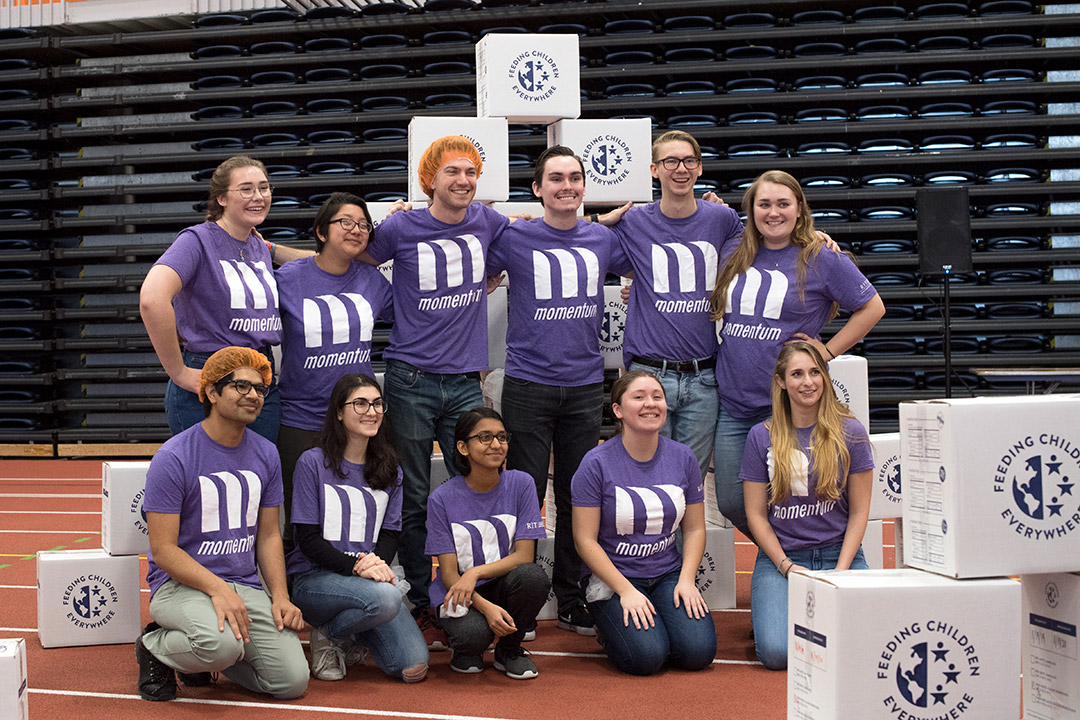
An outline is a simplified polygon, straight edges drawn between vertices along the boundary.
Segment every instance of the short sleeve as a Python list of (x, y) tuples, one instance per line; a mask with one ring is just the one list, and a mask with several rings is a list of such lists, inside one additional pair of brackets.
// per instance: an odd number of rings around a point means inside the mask
[(526, 539), (539, 539), (546, 536), (545, 526), (541, 516), (535, 485), (532, 480), (531, 476), (519, 477), (516, 484), (517, 492), (517, 509), (518, 520), (515, 540)]
[(439, 492), (448, 486), (446, 482), (431, 494), (428, 501), (427, 536), (424, 553), (433, 556), (448, 553), (456, 553), (456, 547), (450, 526), (450, 521), (444, 501), (447, 492)]
[(382, 529), (389, 530), (400, 531), (401, 527), (401, 516), (403, 495), (402, 472), (400, 468), (398, 468), (396, 480), (394, 484), (386, 489), (389, 495), (385, 514), (383, 520)]
[(850, 458), (849, 473), (857, 473), (873, 469), (877, 466), (873, 458), (871, 445), (867, 432), (859, 421), (852, 419), (847, 421), (847, 441)]
[(155, 264), (164, 265), (174, 270), (180, 278), (183, 286), (188, 286), (194, 281), (203, 260), (204, 254), (197, 234), (189, 227), (179, 232), (171, 245), (161, 256)]
[(294, 524), (321, 525), (319, 489), (320, 489), (319, 468), (322, 456), (319, 451), (312, 449), (303, 453), (297, 461), (293, 476), (293, 492), (290, 521)]
[(597, 453), (598, 448), (589, 451), (584, 457), (572, 479), (572, 505), (583, 507), (600, 507), (602, 503), (603, 471)]
[(687, 478), (687, 490), (685, 494), (685, 503), (690, 504), (703, 503), (705, 498), (704, 485), (701, 475), (701, 469), (692, 451), (687, 448), (687, 452), (683, 453), (683, 461), (685, 477)]
[(739, 474), (739, 478), (744, 481), (764, 483), (769, 481), (767, 461), (767, 455), (769, 447), (769, 433), (764, 423), (760, 423), (751, 428), (747, 438), (743, 459)]
[(183, 506), (184, 492), (183, 484), (184, 470), (176, 455), (168, 451), (160, 451), (152, 460), (147, 472), (146, 485), (143, 506), (144, 511), (167, 514), (180, 514)]

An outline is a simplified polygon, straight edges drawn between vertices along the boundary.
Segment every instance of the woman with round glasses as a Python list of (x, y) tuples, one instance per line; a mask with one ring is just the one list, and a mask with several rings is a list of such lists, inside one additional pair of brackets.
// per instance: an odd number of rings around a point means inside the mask
[(546, 537), (533, 478), (522, 471), (503, 470), (510, 437), (498, 412), (482, 407), (463, 412), (455, 427), (454, 464), (463, 473), (448, 480), (433, 491), (428, 500), (427, 540), (424, 553), (438, 557), (438, 572), (428, 591), (432, 608), (436, 607), (452, 651), (451, 670), (462, 673), (480, 673), (483, 669), (482, 655), (495, 639), (494, 668), (517, 680), (537, 677), (537, 668), (520, 647), (526, 631), (535, 626), (536, 616), (546, 601), (551, 584), (544, 570), (533, 561), (536, 539)]
[[(281, 342), (278, 290), (272, 271), (271, 249), (257, 234), (255, 228), (265, 220), (270, 208), (272, 189), (263, 163), (245, 156), (233, 156), (219, 165), (210, 180), (208, 209), (205, 222), (184, 229), (146, 275), (140, 294), (140, 313), (157, 356), (170, 379), (165, 394), (165, 407), (170, 429), (174, 435), (203, 420), (203, 410), (197, 394), (200, 370), (210, 355), (226, 346), (241, 346), (259, 350), (273, 363), (270, 347)], [(261, 413), (250, 428), (271, 441), (276, 441), (280, 419), (280, 402), (275, 382), (271, 382)]]
[[(652, 675), (666, 663), (681, 670), (701, 670), (710, 665), (716, 653), (716, 632), (708, 607), (694, 581), (705, 549), (704, 491), (699, 466), (691, 448), (659, 434), (668, 414), (665, 392), (658, 378), (647, 370), (632, 370), (619, 377), (612, 386), (611, 399), (619, 433), (587, 453), (572, 482), (574, 538), (580, 555), (588, 570), (582, 580), (589, 612), (596, 624), (597, 635), (610, 661), (622, 672), (637, 675)], [(676, 544), (676, 531), (682, 529), (682, 548)]]
[(428, 651), (423, 636), (404, 603), (387, 562), (393, 558), (401, 525), (401, 472), (384, 423), (386, 406), (378, 383), (370, 376), (352, 373), (342, 376), (333, 387), (327, 412), (315, 446), (302, 455), (295, 466), (292, 521), (296, 546), (287, 557), (292, 599), (313, 627), (310, 638), (312, 676), (327, 681), (344, 679), (347, 667), (362, 662), (368, 652), (382, 672), (410, 683), (422, 680), (427, 673)]
[(366, 248), (374, 233), (373, 223), (365, 202), (355, 195), (336, 191), (322, 204), (313, 221), (316, 255), (285, 263), (274, 272), (280, 295), (282, 330), (282, 366), (280, 378), (281, 426), (278, 441), (286, 499), (285, 516), (288, 530), (293, 469), (300, 454), (311, 447), (327, 413), (327, 402), (336, 381), (345, 373), (373, 374), (370, 357), (374, 325), (377, 319), (391, 320), (392, 298), (390, 284), (375, 267), (363, 262), (353, 262)]

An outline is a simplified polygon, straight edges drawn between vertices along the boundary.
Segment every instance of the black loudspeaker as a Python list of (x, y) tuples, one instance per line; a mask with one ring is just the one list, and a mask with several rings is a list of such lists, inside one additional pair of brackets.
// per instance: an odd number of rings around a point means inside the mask
[(919, 245), (919, 273), (924, 276), (973, 272), (971, 249), (969, 200), (967, 186), (918, 189), (916, 193), (917, 228)]

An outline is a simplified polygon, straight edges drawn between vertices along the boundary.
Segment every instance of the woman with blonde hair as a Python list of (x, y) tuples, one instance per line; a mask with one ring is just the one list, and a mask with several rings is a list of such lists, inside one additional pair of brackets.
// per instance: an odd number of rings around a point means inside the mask
[[(710, 301), (719, 344), (716, 369), (720, 402), (714, 448), (715, 483), (719, 510), (745, 534), (750, 534), (743, 507), (743, 489), (738, 474), (749, 429), (770, 416), (771, 369), (784, 345), (798, 340), (809, 344), (828, 362), (860, 341), (884, 314), (884, 305), (873, 286), (846, 255), (826, 251), (822, 237), (815, 231), (810, 209), (798, 181), (786, 172), (771, 170), (760, 175), (745, 193), (742, 204), (746, 217), (743, 239), (719, 275)], [(823, 340), (818, 336), (827, 321), (835, 315), (839, 306), (852, 313), (844, 325), (831, 339)]]
[(814, 344), (799, 341), (783, 347), (776, 364), (772, 389), (772, 418), (750, 429), (740, 472), (744, 485), (744, 504), (748, 523), (759, 549), (752, 579), (752, 610), (756, 654), (767, 669), (785, 669), (787, 662), (787, 579), (792, 569), (826, 570), (867, 568), (861, 545), (868, 519), (874, 463), (866, 430), (835, 397), (826, 364)]

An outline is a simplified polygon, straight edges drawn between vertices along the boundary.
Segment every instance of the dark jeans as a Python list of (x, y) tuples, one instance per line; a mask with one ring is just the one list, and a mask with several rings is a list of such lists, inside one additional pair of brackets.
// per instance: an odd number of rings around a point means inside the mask
[[(504, 576), (492, 580), (478, 587), (475, 592), (507, 611), (513, 618), (517, 631), (499, 639), (498, 645), (504, 647), (515, 647), (519, 646), (527, 629), (535, 627), (537, 615), (547, 600), (550, 584), (545, 571), (536, 563), (523, 563)], [(441, 623), (447, 635), (451, 649), (462, 655), (482, 655), (495, 637), (484, 615), (471, 607), (464, 616), (457, 618), (442, 617)]]
[(552, 386), (506, 376), (502, 396), (502, 407), (506, 428), (512, 435), (507, 458), (507, 467), (529, 473), (535, 481), (540, 503), (544, 501), (547, 487), (549, 460), (554, 449), (554, 494), (556, 506), (556, 522), (552, 584), (560, 614), (564, 615), (584, 602), (579, 586), (581, 563), (574, 544), (572, 524), (571, 480), (585, 454), (599, 443), (603, 396), (603, 384), (599, 383), (576, 387)]
[(281, 463), (282, 479), (284, 491), (284, 511), (281, 518), (283, 525), (282, 531), (285, 551), (287, 554), (293, 547), (291, 512), (293, 489), (293, 476), (296, 464), (301, 454), (314, 446), (319, 431), (306, 430), (282, 424), (279, 430), (277, 445)]
[(430, 486), (430, 469), (434, 440), (438, 441), (451, 477), (459, 474), (452, 464), (452, 456), (455, 451), (454, 432), (458, 418), (465, 411), (483, 406), (483, 398), (478, 373), (456, 374), (429, 373), (397, 360), (387, 360), (384, 387), (389, 419), (403, 474), (402, 524), (398, 549), (398, 556), (410, 586), (408, 598), (414, 607), (414, 613), (430, 606), (428, 591), (431, 580), (432, 558), (424, 553), (426, 541), (426, 509)]

